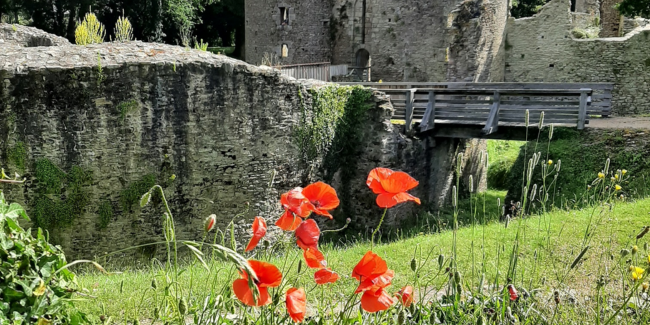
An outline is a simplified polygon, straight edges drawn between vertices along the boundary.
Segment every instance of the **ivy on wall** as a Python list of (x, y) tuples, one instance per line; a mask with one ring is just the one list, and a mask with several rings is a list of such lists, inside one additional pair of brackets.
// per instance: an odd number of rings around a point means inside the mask
[(19, 170), (24, 173), (25, 169), (26, 151), (24, 143), (19, 141), (12, 147), (7, 150), (7, 156), (9, 161)]
[(293, 135), (297, 143), (304, 161), (309, 163), (319, 157), (323, 157), (329, 153), (339, 151), (347, 145), (345, 138), (358, 127), (360, 117), (364, 114), (368, 107), (365, 103), (372, 95), (372, 91), (359, 86), (350, 86), (329, 85), (319, 88), (313, 88), (308, 90), (312, 98), (312, 110), (308, 112), (305, 107), (304, 100), (300, 91), (299, 95), (301, 102), (301, 120)]
[(69, 225), (78, 217), (83, 213), (90, 201), (90, 197), (86, 191), (85, 187), (91, 184), (93, 179), (92, 172), (85, 170), (78, 166), (73, 166), (67, 174), (48, 159), (39, 159), (35, 165), (35, 177), (37, 182), (36, 197), (32, 205), (35, 225), (47, 229), (52, 229)]

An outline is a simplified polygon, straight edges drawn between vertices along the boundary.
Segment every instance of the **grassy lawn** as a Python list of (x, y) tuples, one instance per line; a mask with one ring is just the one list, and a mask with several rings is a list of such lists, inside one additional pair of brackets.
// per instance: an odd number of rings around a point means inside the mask
[[(463, 226), (457, 232), (457, 269), (462, 272), (466, 299), (469, 292), (476, 294), (481, 276), (486, 275), (482, 288), (497, 295), (504, 284), (511, 283), (530, 292), (537, 303), (535, 307), (548, 317), (553, 313), (552, 292), (558, 290), (563, 301), (572, 301), (572, 305), (559, 305), (555, 321), (561, 323), (592, 322), (597, 279), (606, 279), (602, 292), (609, 298), (621, 300), (624, 292), (629, 289), (628, 263), (646, 266), (648, 253), (642, 248), (650, 235), (637, 241), (635, 237), (650, 218), (650, 198), (631, 203), (618, 202), (610, 211), (608, 207), (597, 207), (574, 211), (555, 211), (543, 216), (511, 220), (506, 228), (504, 223), (491, 222), (484, 226)], [(432, 300), (445, 292), (449, 277), (444, 270), (453, 254), (454, 232), (448, 230), (430, 234), (424, 233), (397, 241), (376, 245), (373, 250), (386, 260), (390, 269), (396, 270), (393, 285), (387, 289), (392, 294), (407, 283), (414, 286), (420, 301)], [(334, 309), (352, 293), (358, 282), (349, 275), (359, 260), (371, 247), (369, 242), (359, 242), (343, 247), (321, 246), (330, 267), (341, 275), (341, 281), (325, 287), (314, 287), (313, 272), (303, 265), (299, 274), (298, 265), (303, 256), (288, 237), (286, 241), (267, 249), (259, 246), (250, 257), (271, 262), (279, 267), (285, 276), (285, 285), (271, 291), (279, 294), (289, 286), (304, 287), (307, 292), (308, 307), (312, 314), (317, 306)], [(151, 263), (140, 268), (124, 270), (117, 267), (109, 267), (109, 271), (125, 273), (108, 276), (87, 272), (78, 278), (80, 284), (89, 289), (88, 294), (97, 297), (77, 303), (77, 307), (91, 315), (108, 315), (116, 319), (139, 317), (146, 319), (151, 317), (154, 305), (161, 299), (163, 288), (151, 289), (151, 283), (154, 278), (161, 282), (161, 272), (157, 263)], [(209, 271), (198, 264), (183, 266), (179, 281), (183, 295), (189, 298), (190, 310), (199, 306), (208, 294), (217, 293), (229, 297), (229, 288), (236, 275), (231, 265), (218, 261), (208, 261)], [(517, 264), (508, 282), (509, 264), (515, 243), (518, 243)], [(625, 248), (629, 249), (635, 244), (641, 249), (639, 253), (621, 258), (619, 252)], [(583, 258), (571, 268), (572, 264), (585, 246), (590, 246)], [(410, 264), (414, 258), (420, 275), (416, 280)], [(439, 254), (445, 255), (445, 264), (441, 269), (437, 263)], [(107, 264), (119, 264), (119, 259)]]

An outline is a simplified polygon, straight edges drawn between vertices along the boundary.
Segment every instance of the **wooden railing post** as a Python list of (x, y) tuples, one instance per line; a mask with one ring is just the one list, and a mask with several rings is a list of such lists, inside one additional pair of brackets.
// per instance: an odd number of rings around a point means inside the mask
[(483, 134), (488, 135), (497, 131), (498, 129), (498, 120), (499, 120), (498, 116), (500, 104), (500, 94), (498, 90), (494, 92), (493, 98), (493, 102), (487, 122), (483, 130), (482, 129)]
[(581, 89), (579, 108), (579, 112), (577, 129), (580, 130), (584, 129), (586, 123), (587, 113), (587, 93), (590, 89), (582, 88)]
[(413, 89), (407, 89), (406, 94), (405, 112), (406, 132), (410, 133), (412, 129), (413, 109), (414, 96)]
[(427, 108), (423, 116), (422, 120), (420, 124), (420, 132), (422, 132), (433, 129), (435, 125), (435, 95), (434, 91), (429, 91), (428, 98), (428, 103)]

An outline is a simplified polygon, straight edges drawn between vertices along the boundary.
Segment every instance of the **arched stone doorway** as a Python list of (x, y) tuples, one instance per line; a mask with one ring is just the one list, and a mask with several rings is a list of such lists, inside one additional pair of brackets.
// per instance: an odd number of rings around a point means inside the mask
[(365, 49), (359, 49), (356, 53), (356, 61), (355, 63), (357, 74), (363, 81), (370, 81), (370, 77), (371, 59), (369, 51)]

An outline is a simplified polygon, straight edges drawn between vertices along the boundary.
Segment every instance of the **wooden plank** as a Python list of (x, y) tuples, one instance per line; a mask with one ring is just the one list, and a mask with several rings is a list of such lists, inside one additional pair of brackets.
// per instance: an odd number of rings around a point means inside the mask
[(406, 128), (406, 132), (409, 133), (411, 132), (413, 115), (413, 100), (412, 102), (413, 90), (409, 88), (406, 92), (406, 101), (405, 116)]
[(533, 105), (556, 106), (577, 106), (581, 103), (577, 100), (569, 101), (554, 101), (524, 100), (511, 100), (503, 99), (502, 102), (503, 105), (512, 105), (529, 106)]
[(487, 135), (496, 132), (498, 129), (499, 113), (500, 97), (500, 93), (497, 91), (495, 91), (493, 97), (493, 104), (490, 110), (489, 116), (486, 124), (483, 130), (483, 134)]
[(425, 112), (422, 117), (422, 121), (420, 125), (420, 132), (428, 131), (434, 128), (435, 122), (436, 111), (435, 109), (436, 105), (435, 92), (431, 90), (428, 95), (429, 101)]
[(587, 116), (587, 97), (588, 95), (587, 91), (586, 91), (581, 94), (580, 99), (580, 105), (579, 114), (578, 127), (577, 125), (578, 130), (580, 130), (584, 129)]

